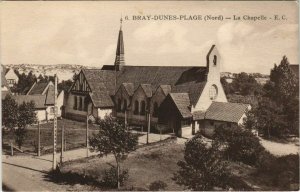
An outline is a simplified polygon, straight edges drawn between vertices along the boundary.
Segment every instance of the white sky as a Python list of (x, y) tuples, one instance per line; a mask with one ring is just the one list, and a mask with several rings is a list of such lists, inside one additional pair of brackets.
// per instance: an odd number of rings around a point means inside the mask
[(197, 66), (205, 66), (205, 57), (211, 45), (215, 43), (221, 54), (221, 60), (223, 67), (223, 71), (238, 72), (259, 72), (268, 74), (274, 63), (279, 63), (283, 55), (286, 55), (291, 63), (298, 63), (298, 6), (296, 2), (282, 2), (278, 1), (270, 2), (235, 2), (195, 1), (185, 2), (181, 1), (169, 2), (165, 1), (161, 2), (129, 2), (71, 1), (38, 1), (20, 2), (10, 1), (1, 3), (1, 30), (0, 39), (2, 64), (19, 64), (23, 63), (42, 64), (78, 64), (88, 66), (100, 67), (104, 64), (113, 64), (121, 15), (132, 17), (132, 15), (179, 15), (183, 14), (190, 15), (221, 15), (225, 16), (239, 15), (264, 16), (271, 17), (276, 14), (284, 14), (288, 20), (282, 21), (213, 21), (209, 22), (199, 21), (137, 21), (127, 20), (123, 22), (123, 27), (126, 65), (163, 65), (176, 66), (180, 65)]

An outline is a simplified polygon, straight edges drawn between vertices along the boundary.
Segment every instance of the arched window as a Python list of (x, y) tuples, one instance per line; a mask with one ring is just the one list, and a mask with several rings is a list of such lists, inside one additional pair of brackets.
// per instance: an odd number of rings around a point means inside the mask
[(135, 115), (139, 114), (139, 102), (136, 100), (134, 104), (134, 113)]
[(84, 102), (84, 111), (88, 111), (89, 99), (88, 97), (85, 97)]
[(141, 104), (141, 115), (145, 115), (146, 108), (145, 101), (142, 101)]
[(124, 113), (127, 109), (127, 101), (128, 100), (124, 99), (123, 110)]
[(122, 103), (121, 99), (118, 99), (117, 107), (117, 111), (120, 112), (121, 112), (121, 101)]
[(83, 110), (82, 106), (83, 108), (82, 104), (83, 106), (83, 101), (82, 97), (79, 97), (79, 110), (82, 111)]
[(214, 57), (213, 61), (214, 65), (217, 65), (217, 56), (215, 54)]
[(218, 91), (217, 86), (213, 84), (210, 88), (209, 91), (209, 96), (211, 100), (215, 100), (216, 99), (218, 95)]
[(76, 110), (77, 110), (77, 96), (74, 96), (74, 104), (73, 109)]
[(158, 115), (158, 104), (156, 101), (153, 105), (153, 117), (157, 117)]

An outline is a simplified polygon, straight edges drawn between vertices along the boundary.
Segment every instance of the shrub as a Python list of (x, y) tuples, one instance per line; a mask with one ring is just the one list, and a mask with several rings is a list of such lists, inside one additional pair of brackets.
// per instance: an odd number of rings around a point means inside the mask
[(273, 170), (272, 171), (272, 166), (275, 162), (276, 158), (272, 154), (265, 150), (261, 152), (258, 159), (257, 158), (256, 166), (260, 172), (272, 172)]
[(214, 142), (221, 144), (221, 146), (225, 146), (224, 153), (227, 157), (228, 158), (235, 161), (239, 161), (249, 165), (255, 165), (259, 157), (260, 153), (264, 150), (263, 146), (259, 143), (259, 139), (249, 130), (238, 127), (238, 126), (230, 128), (226, 128), (225, 126), (221, 126), (216, 129), (214, 136)]
[(165, 190), (165, 189), (167, 186), (168, 185), (164, 182), (160, 180), (159, 180), (152, 182), (149, 187), (150, 190), (153, 191), (161, 191)]
[(15, 140), (19, 148), (20, 150), (25, 140), (27, 135), (26, 136), (27, 130), (24, 128), (19, 128), (15, 130)]
[(298, 189), (292, 188), (291, 189), (292, 184), (297, 184), (299, 188), (299, 155), (288, 155), (280, 157), (276, 157), (267, 152), (265, 152), (261, 153), (257, 166), (258, 168), (258, 174), (267, 176), (263, 178), (268, 179), (268, 183), (272, 183), (271, 184), (281, 188), (283, 190), (298, 190)]
[[(104, 176), (102, 182), (102, 184), (108, 187), (112, 187), (114, 188), (118, 186), (117, 167), (113, 166), (110, 169), (106, 170), (105, 171)], [(120, 176), (119, 174), (120, 185), (122, 186), (124, 183), (129, 177), (128, 169), (124, 169), (126, 170), (121, 171)]]
[(196, 134), (192, 139), (186, 142), (184, 156), (184, 160), (177, 163), (180, 168), (175, 174), (173, 178), (177, 184), (186, 186), (188, 189), (200, 191), (201, 190), (213, 190), (215, 187), (228, 188), (230, 174), (227, 169), (227, 163), (223, 161), (222, 157), (216, 145), (209, 146), (203, 142), (202, 136), (200, 134)]

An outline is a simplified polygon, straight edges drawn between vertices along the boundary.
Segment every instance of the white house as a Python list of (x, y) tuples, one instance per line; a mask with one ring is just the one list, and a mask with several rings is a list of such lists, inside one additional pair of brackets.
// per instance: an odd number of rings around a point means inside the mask
[(19, 78), (12, 68), (11, 68), (7, 70), (5, 76), (6, 79), (9, 86), (9, 87), (13, 87), (15, 83), (16, 84), (17, 84), (19, 80)]
[[(31, 88), (27, 94), (28, 95), (16, 95), (14, 96), (18, 104), (22, 104), (24, 102), (28, 102), (33, 101), (35, 104), (35, 110), (39, 121), (46, 121), (50, 120), (54, 118), (54, 86), (52, 82), (49, 82), (45, 83), (35, 83)], [(61, 117), (62, 115), (62, 109), (64, 97), (64, 91), (61, 91), (57, 96), (57, 105), (58, 109), (57, 113), (57, 117)]]

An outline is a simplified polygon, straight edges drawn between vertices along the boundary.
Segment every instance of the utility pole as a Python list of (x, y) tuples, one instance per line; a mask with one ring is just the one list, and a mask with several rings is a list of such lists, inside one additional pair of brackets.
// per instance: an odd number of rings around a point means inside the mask
[(148, 117), (148, 124), (147, 137), (147, 144), (149, 144), (149, 140), (150, 126), (150, 112), (149, 110)]
[(86, 147), (87, 149), (86, 154), (88, 158), (89, 154), (89, 143), (88, 142), (89, 133), (88, 122), (89, 124), (88, 120), (89, 122), (88, 113), (87, 111), (86, 124)]
[(61, 133), (61, 150), (60, 163), (62, 164), (63, 163), (64, 153), (64, 121), (62, 118), (62, 124), (63, 122)]
[(125, 127), (128, 132), (127, 119), (127, 109), (125, 107)]
[(56, 170), (57, 165), (56, 152), (57, 133), (57, 97), (56, 99), (57, 95), (57, 77), (55, 73), (54, 77), (55, 79), (54, 88), (55, 86), (54, 91), (54, 118), (53, 123), (54, 121), (53, 126), (54, 124), (53, 129), (53, 166), (53, 170)]
[(40, 147), (41, 149), (40, 140), (40, 123), (38, 120), (38, 154), (37, 154), (39, 158), (41, 154), (40, 153)]

